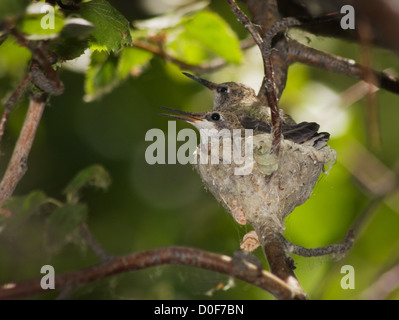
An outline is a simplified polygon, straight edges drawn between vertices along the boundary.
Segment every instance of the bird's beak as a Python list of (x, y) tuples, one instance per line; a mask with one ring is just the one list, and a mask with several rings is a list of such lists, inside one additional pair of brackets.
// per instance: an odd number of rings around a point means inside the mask
[(198, 82), (211, 90), (213, 90), (217, 88), (218, 84), (214, 83), (204, 79), (198, 77), (188, 73), (184, 72), (183, 73), (184, 75)]
[(157, 113), (160, 115), (165, 116), (184, 121), (194, 123), (198, 121), (202, 121), (203, 120), (203, 116), (199, 113), (195, 113), (184, 111), (173, 109), (167, 107), (159, 106), (162, 109), (172, 112), (176, 113), (178, 115), (173, 114), (161, 113)]

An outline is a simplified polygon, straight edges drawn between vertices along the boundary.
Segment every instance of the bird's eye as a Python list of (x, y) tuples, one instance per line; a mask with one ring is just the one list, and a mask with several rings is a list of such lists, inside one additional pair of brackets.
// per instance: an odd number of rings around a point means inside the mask
[(221, 117), (219, 113), (214, 113), (211, 115), (211, 119), (215, 121), (221, 120), (220, 119)]
[(219, 93), (227, 93), (229, 91), (228, 88), (229, 87), (218, 87), (217, 90)]

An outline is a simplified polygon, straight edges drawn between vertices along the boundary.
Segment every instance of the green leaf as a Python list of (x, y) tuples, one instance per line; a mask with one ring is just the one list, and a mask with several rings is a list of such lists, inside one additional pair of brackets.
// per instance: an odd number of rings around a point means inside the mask
[(80, 191), (85, 187), (90, 186), (102, 189), (107, 189), (111, 182), (111, 178), (107, 171), (103, 167), (99, 165), (93, 165), (80, 171), (72, 180), (67, 186), (64, 191), (64, 194), (66, 194), (68, 203), (76, 203), (78, 200)]
[(5, 19), (3, 18), (8, 18), (20, 15), (24, 13), (25, 9), (30, 2), (30, 0), (1, 0), (0, 3), (0, 20)]
[(12, 80), (21, 78), (25, 73), (27, 64), (31, 57), (31, 52), (25, 47), (19, 45), (14, 38), (8, 37), (0, 47), (0, 63), (1, 77), (5, 77), (7, 75), (11, 76), (14, 79)]
[(49, 217), (47, 221), (46, 230), (46, 239), (50, 250), (54, 251), (58, 249), (66, 243), (73, 241), (76, 236), (79, 234), (77, 233), (79, 225), (87, 220), (88, 214), (88, 210), (85, 204), (78, 203), (76, 204), (68, 204), (56, 209)]
[(119, 84), (121, 80), (117, 74), (117, 65), (118, 61), (117, 57), (113, 54), (109, 55), (105, 52), (100, 52), (96, 51), (92, 53), (90, 65), (88, 71), (86, 72), (85, 85), (85, 92), (84, 101), (89, 102), (99, 98), (108, 93), (113, 89)]
[(227, 23), (218, 15), (209, 11), (201, 11), (194, 15), (194, 17), (183, 24), (187, 36), (198, 41), (206, 48), (230, 62), (237, 63), (241, 62), (242, 58), (242, 53), (240, 47), (238, 38)]
[(30, 5), (27, 9), (26, 14), (23, 18), (19, 25), (20, 30), (26, 34), (29, 40), (46, 40), (56, 38), (62, 29), (64, 25), (64, 19), (63, 15), (52, 6), (48, 4), (40, 2), (38, 2)]
[(168, 43), (167, 46), (168, 51), (170, 51), (173, 56), (189, 64), (198, 65), (209, 59), (209, 53), (206, 47), (200, 42), (185, 32), (182, 32), (175, 37), (174, 40)]
[(69, 60), (74, 59), (78, 57), (83, 54), (88, 47), (88, 38), (95, 27), (89, 22), (81, 18), (73, 18), (71, 19), (66, 19), (64, 27), (61, 31), (58, 38), (51, 41), (49, 46), (51, 51), (57, 54), (58, 60)]
[(133, 22), (134, 26), (139, 29), (152, 30), (150, 31), (172, 28), (179, 24), (186, 17), (206, 8), (210, 4), (209, 0), (203, 1), (196, 1), (187, 5), (184, 5), (177, 9), (171, 12), (152, 18), (144, 20), (137, 20)]
[(118, 57), (115, 53), (109, 55), (104, 52), (100, 52), (96, 51), (92, 53), (90, 66), (86, 74), (85, 85), (85, 92), (84, 101), (89, 102), (98, 99), (112, 90), (124, 80), (129, 74), (132, 75), (137, 76), (142, 72), (146, 65), (153, 56), (153, 54), (138, 48), (132, 47), (126, 47), (121, 50)]
[(130, 74), (136, 76), (140, 74), (153, 56), (153, 54), (147, 51), (138, 48), (132, 47), (127, 47), (122, 50), (120, 55), (117, 67), (117, 71), (118, 75), (122, 79), (126, 77)]
[(83, 54), (88, 47), (88, 40), (81, 40), (73, 38), (65, 38), (61, 37), (60, 39), (57, 39), (51, 42), (49, 46), (49, 49), (56, 54), (59, 61), (64, 61), (71, 60), (77, 58)]
[(48, 201), (47, 196), (41, 191), (34, 191), (25, 196), (15, 197), (6, 200), (3, 206), (3, 210), (6, 210), (10, 212), (10, 218), (4, 220), (5, 226), (5, 230), (8, 234), (12, 234), (15, 230), (28, 221), (30, 217), (38, 212), (42, 205)]
[(125, 17), (105, 0), (94, 0), (89, 2), (83, 3), (83, 4), (80, 10), (80, 15), (85, 19), (93, 23), (95, 28), (90, 39), (90, 47), (94, 52), (95, 50), (102, 51), (116, 51), (126, 45), (131, 45), (132, 41), (129, 29), (129, 24)]
[(87, 39), (92, 32), (94, 28), (93, 24), (86, 20), (82, 18), (69, 18), (65, 20), (65, 24), (64, 27), (61, 32), (61, 36), (63, 37), (70, 38), (74, 38), (82, 40)]

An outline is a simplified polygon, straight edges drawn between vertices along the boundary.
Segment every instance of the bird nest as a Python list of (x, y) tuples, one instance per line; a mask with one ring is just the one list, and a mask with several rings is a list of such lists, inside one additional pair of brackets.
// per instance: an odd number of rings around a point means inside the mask
[[(236, 174), (243, 170), (243, 165), (232, 162), (228, 164), (222, 163), (224, 157), (221, 143), (219, 150), (219, 164), (203, 163), (194, 165), (201, 177), (206, 187), (228, 211), (238, 223), (243, 224), (248, 223), (253, 226), (266, 224), (281, 233), (284, 229), (284, 218), (288, 215), (298, 206), (304, 203), (310, 196), (314, 187), (318, 180), (321, 173), (328, 172), (336, 160), (336, 151), (327, 146), (317, 150), (311, 145), (299, 144), (282, 139), (278, 157), (271, 153), (272, 134), (261, 134), (251, 137), (241, 138), (241, 153), (245, 154), (245, 142), (252, 145), (253, 155), (245, 165), (252, 169), (249, 174)], [(201, 149), (197, 147), (197, 155)]]

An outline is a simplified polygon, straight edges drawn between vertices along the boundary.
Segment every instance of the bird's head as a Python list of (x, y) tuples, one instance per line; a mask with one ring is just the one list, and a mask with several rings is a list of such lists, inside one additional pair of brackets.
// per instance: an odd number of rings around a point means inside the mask
[(160, 113), (161, 115), (185, 121), (193, 125), (198, 129), (214, 129), (218, 130), (227, 129), (242, 129), (242, 126), (239, 121), (237, 117), (234, 113), (226, 111), (216, 111), (214, 110), (200, 113), (196, 113), (185, 111), (178, 110), (160, 106), (163, 109), (174, 113), (176, 114)]
[(198, 77), (188, 73), (183, 72), (183, 74), (192, 79), (198, 82), (206, 87), (212, 91), (214, 98), (214, 110), (229, 110), (233, 111), (237, 109), (249, 106), (257, 105), (261, 104), (255, 93), (253, 89), (243, 84), (235, 82), (226, 82), (218, 84)]

